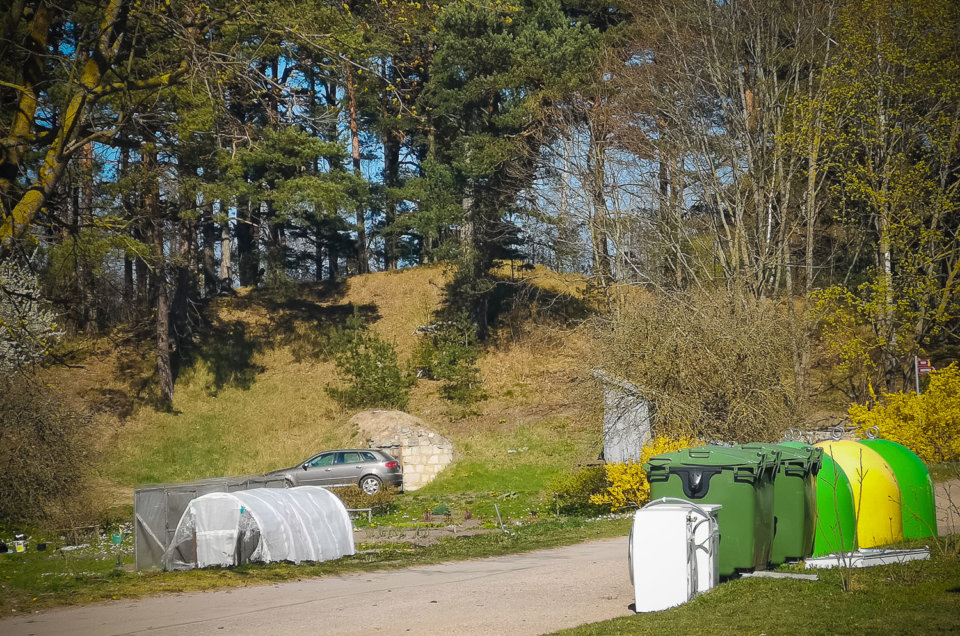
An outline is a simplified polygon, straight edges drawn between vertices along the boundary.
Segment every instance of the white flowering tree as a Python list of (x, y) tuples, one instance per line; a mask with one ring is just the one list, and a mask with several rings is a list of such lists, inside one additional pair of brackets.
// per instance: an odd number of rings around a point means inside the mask
[(57, 327), (55, 315), (43, 300), (36, 275), (24, 259), (9, 259), (0, 265), (0, 372), (6, 373), (40, 362), (46, 357), (61, 334)]

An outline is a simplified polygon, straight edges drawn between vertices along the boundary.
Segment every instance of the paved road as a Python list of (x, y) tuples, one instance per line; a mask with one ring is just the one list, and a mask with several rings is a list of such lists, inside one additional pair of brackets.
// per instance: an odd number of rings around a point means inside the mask
[(934, 484), (937, 507), (937, 516), (938, 528), (940, 536), (960, 533), (960, 478), (948, 481)]
[(0, 621), (0, 632), (6, 636), (47, 635), (98, 636), (134, 634), (202, 636), (208, 634), (252, 635), (357, 634), (493, 634), (534, 635), (630, 614), (634, 596), (627, 569), (627, 538), (622, 537), (532, 553), (383, 572), (368, 573), (213, 592), (152, 597), (133, 602), (118, 602), (50, 611)]

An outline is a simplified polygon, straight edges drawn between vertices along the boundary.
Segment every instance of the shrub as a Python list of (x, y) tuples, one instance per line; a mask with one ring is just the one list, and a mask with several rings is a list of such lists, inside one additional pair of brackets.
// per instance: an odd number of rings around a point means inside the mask
[(945, 368), (931, 373), (929, 385), (924, 393), (884, 393), (874, 406), (852, 404), (848, 410), (852, 423), (864, 431), (874, 426), (878, 427), (881, 437), (901, 444), (909, 448), (926, 462), (937, 463), (960, 460), (960, 369), (955, 363)]
[(606, 473), (602, 465), (585, 467), (570, 474), (559, 477), (550, 484), (550, 488), (556, 501), (558, 512), (564, 514), (598, 514), (609, 511), (610, 505), (593, 503), (590, 499), (604, 490), (607, 484)]
[(368, 495), (357, 485), (343, 487), (331, 488), (332, 492), (337, 495), (348, 509), (356, 509), (371, 508), (374, 515), (388, 514), (391, 510), (397, 493), (396, 488), (381, 488), (376, 494)]
[(88, 465), (89, 447), (85, 436), (89, 418), (62, 405), (50, 389), (36, 379), (19, 376), (0, 377), (0, 495), (0, 518), (13, 522), (51, 522), (75, 525), (75, 519), (63, 519), (76, 513), (90, 514), (81, 500), (83, 478)]
[(634, 507), (638, 508), (649, 502), (650, 486), (645, 472), (642, 467), (650, 458), (660, 454), (702, 445), (697, 439), (684, 435), (676, 437), (660, 436), (652, 440), (642, 449), (639, 461), (604, 465), (607, 484), (604, 491), (595, 495), (590, 498), (591, 503), (609, 505), (615, 511), (625, 508)]
[(413, 364), (418, 373), (432, 379), (442, 381), (441, 396), (460, 405), (468, 405), (481, 400), (485, 397), (477, 364), (480, 354), (476, 326), (463, 311), (455, 321), (443, 321), (422, 329), (421, 339), (413, 357)]
[(692, 434), (702, 439), (731, 441), (776, 440), (803, 415), (795, 363), (794, 327), (785, 309), (735, 289), (725, 290), (647, 294), (629, 298), (610, 323), (598, 323), (602, 328), (595, 367), (610, 376), (636, 386), (651, 408), (655, 435)]
[(343, 405), (351, 407), (388, 407), (404, 410), (408, 402), (413, 380), (400, 369), (396, 348), (383, 340), (376, 334), (367, 329), (357, 314), (348, 319), (345, 328), (336, 330), (331, 338), (334, 362), (340, 374), (348, 379), (347, 387), (329, 387), (328, 392)]

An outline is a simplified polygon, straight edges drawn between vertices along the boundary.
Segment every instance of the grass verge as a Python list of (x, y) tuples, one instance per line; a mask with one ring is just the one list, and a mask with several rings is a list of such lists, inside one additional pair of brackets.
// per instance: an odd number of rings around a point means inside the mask
[(588, 636), (626, 634), (791, 634), (870, 634), (960, 633), (960, 559), (955, 552), (943, 554), (934, 549), (931, 560), (853, 570), (819, 570), (820, 581), (747, 578), (727, 582), (681, 606), (660, 612), (640, 614), (582, 626), (557, 633), (567, 636)]
[(121, 548), (121, 568), (115, 567), (117, 556), (107, 536), (85, 549), (67, 552), (57, 549), (37, 553), (32, 547), (29, 552), (0, 554), (0, 617), (62, 605), (72, 605), (114, 599), (127, 599), (162, 593), (175, 593), (265, 584), (311, 577), (337, 575), (510, 554), (574, 544), (587, 540), (626, 535), (629, 530), (630, 519), (604, 520), (569, 519), (542, 521), (510, 527), (510, 532), (444, 539), (430, 546), (418, 547), (405, 544), (358, 545), (358, 555), (321, 563), (247, 565), (228, 569), (209, 569), (184, 572), (132, 572), (132, 544)]

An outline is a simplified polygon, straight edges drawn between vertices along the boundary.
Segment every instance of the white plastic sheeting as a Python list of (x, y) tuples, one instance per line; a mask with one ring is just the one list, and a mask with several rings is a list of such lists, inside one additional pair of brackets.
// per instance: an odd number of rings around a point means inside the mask
[(324, 561), (355, 554), (352, 524), (344, 504), (330, 491), (313, 485), (287, 489), (262, 488), (228, 493), (211, 493), (191, 500), (181, 518), (173, 539), (163, 558), (165, 570), (178, 570), (216, 566), (224, 567), (248, 562), (305, 561)]
[(258, 488), (286, 488), (283, 477), (269, 477), (265, 475), (247, 475), (206, 479), (195, 482), (145, 486), (134, 491), (134, 520), (135, 562), (137, 570), (162, 568), (164, 554), (173, 539), (178, 524), (190, 501), (200, 496), (215, 492), (233, 492)]

